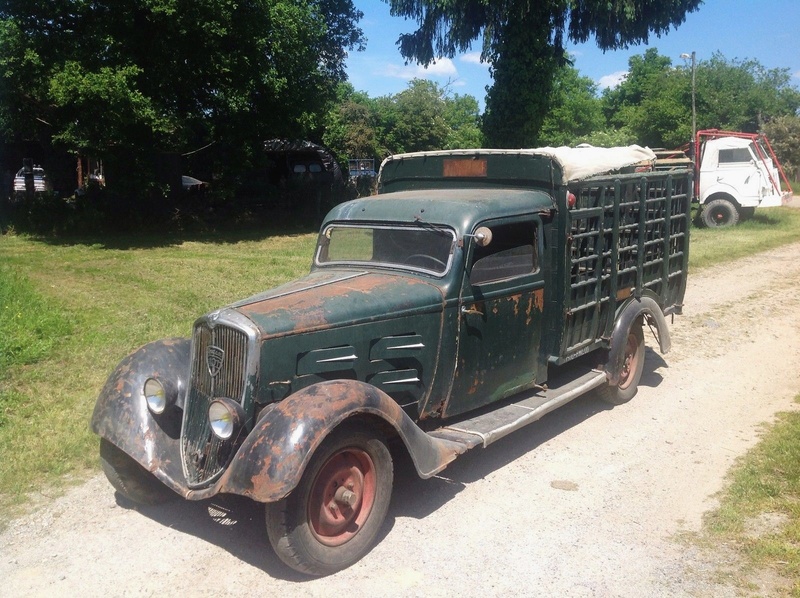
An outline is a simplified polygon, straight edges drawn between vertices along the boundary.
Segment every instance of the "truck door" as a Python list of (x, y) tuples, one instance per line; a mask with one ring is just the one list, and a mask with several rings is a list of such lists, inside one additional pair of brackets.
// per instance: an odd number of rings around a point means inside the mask
[(544, 301), (544, 281), (538, 258), (542, 253), (541, 221), (538, 216), (528, 215), (520, 218), (490, 221), (482, 224), (492, 231), (492, 241), (483, 248), (473, 241), (469, 250), (459, 305), (460, 316), (458, 329), (456, 362), (452, 385), (443, 416), (451, 416), (509, 396), (535, 384), (542, 325), (542, 312)]
[(760, 191), (762, 184), (762, 173), (758, 167), (756, 158), (748, 147), (719, 149), (719, 166), (716, 178), (717, 182), (731, 187), (739, 193), (739, 201), (748, 203), (760, 201)]

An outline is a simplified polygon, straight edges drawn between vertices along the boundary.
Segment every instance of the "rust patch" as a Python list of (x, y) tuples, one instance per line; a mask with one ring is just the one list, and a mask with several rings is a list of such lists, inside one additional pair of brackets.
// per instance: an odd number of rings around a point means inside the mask
[(467, 158), (469, 159), (443, 159), (443, 177), (486, 177), (488, 172), (487, 167), (487, 159)]

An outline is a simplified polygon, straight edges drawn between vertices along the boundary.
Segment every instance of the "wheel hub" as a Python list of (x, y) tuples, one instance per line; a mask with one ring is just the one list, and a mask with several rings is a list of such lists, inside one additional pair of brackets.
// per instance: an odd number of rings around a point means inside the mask
[(333, 455), (320, 470), (313, 484), (308, 507), (309, 522), (312, 532), (321, 543), (330, 546), (337, 546), (346, 542), (358, 532), (371, 511), (375, 498), (376, 476), (372, 461), (367, 453), (358, 449), (347, 449)]

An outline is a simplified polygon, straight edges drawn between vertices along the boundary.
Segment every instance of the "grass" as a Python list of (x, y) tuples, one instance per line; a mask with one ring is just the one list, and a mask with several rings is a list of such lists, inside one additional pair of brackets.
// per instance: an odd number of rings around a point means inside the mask
[(789, 583), (789, 587), (775, 590), (789, 596), (800, 596), (800, 412), (778, 414), (778, 419), (758, 445), (740, 460), (729, 474), (730, 484), (724, 492), (718, 509), (706, 516), (704, 528), (715, 545), (723, 544), (734, 549), (744, 560), (749, 570), (772, 570)]
[(691, 233), (690, 250), (690, 265), (693, 271), (717, 264), (735, 260), (800, 240), (800, 210), (791, 208), (760, 208), (752, 218), (733, 227), (713, 229), (693, 228)]
[(280, 235), (264, 234), (177, 240), (137, 237), (115, 239), (113, 246), (90, 240), (57, 243), (10, 235), (0, 237), (0, 382), (0, 505), (0, 518), (14, 513), (14, 507), (27, 502), (29, 493), (56, 486), (64, 479), (81, 478), (83, 472), (97, 467), (97, 440), (87, 428), (98, 390), (120, 359), (140, 345), (158, 338), (189, 335), (194, 318), (212, 309), (308, 273), (316, 234), (307, 232)]
[[(296, 278), (309, 270), (316, 234), (308, 229), (279, 233), (251, 231), (179, 238), (140, 235), (110, 239), (38, 239), (11, 234), (0, 237), (0, 448), (0, 519), (10, 516), (34, 493), (63, 485), (67, 479), (79, 480), (97, 467), (97, 440), (87, 428), (97, 393), (119, 360), (140, 345), (158, 338), (189, 335), (193, 319), (207, 311)], [(735, 229), (693, 230), (690, 262), (693, 270), (800, 239), (800, 210), (777, 208), (758, 213), (752, 221)]]

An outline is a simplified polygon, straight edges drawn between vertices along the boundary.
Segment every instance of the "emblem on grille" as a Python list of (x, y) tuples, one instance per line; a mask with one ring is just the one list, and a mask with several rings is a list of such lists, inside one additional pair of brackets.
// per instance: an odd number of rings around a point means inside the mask
[(210, 344), (206, 351), (206, 363), (209, 373), (212, 378), (217, 376), (222, 367), (225, 353), (225, 351), (219, 347)]

